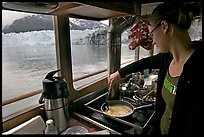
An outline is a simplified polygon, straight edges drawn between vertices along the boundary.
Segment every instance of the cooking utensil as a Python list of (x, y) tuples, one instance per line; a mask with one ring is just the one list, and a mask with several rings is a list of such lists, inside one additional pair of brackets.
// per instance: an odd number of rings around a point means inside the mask
[(144, 99), (154, 91), (156, 90), (154, 89), (152, 90), (146, 94), (146, 95), (141, 98)]
[(108, 91), (106, 101), (108, 101), (110, 99), (111, 89), (108, 89)]
[(136, 91), (134, 97), (133, 95), (133, 99), (142, 101), (143, 102), (154, 103), (156, 98), (155, 99), (156, 93), (155, 94), (156, 88), (154, 88), (154, 89), (150, 91), (146, 90), (140, 90)]
[[(101, 109), (102, 112), (107, 115), (115, 117), (125, 117), (133, 114), (134, 111), (139, 109), (153, 106), (155, 104), (149, 104), (136, 107), (135, 107), (130, 103), (126, 101), (118, 100), (111, 100), (109, 101), (108, 101), (102, 104)], [(107, 111), (106, 104), (107, 103), (109, 108)]]
[(109, 108), (108, 102), (110, 98), (111, 89), (108, 89), (108, 91), (107, 96), (105, 102), (104, 107), (108, 112)]

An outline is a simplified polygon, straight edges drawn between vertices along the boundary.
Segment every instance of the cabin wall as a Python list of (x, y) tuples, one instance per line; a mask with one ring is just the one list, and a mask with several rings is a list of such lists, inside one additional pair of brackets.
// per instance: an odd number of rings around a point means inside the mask
[(35, 106), (32, 107), (28, 108), (27, 108), (24, 110), (12, 115), (12, 118), (11, 116), (3, 119), (2, 124), (3, 122), (2, 126), (3, 124), (3, 132), (5, 132), (21, 124), (38, 115), (41, 115), (44, 120), (45, 120), (46, 117), (44, 109), (43, 110), (43, 105), (39, 105)]

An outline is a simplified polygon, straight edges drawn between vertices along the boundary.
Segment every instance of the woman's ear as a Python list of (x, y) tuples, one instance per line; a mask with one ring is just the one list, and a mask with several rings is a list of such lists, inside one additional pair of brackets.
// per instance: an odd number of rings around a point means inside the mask
[(162, 29), (164, 32), (165, 34), (167, 32), (170, 26), (169, 25), (167, 21), (162, 21), (161, 23)]

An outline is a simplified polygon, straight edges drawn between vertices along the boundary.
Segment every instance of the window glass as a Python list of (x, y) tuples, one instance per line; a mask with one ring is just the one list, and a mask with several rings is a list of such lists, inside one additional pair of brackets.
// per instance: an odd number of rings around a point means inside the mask
[(122, 41), (121, 46), (121, 61), (122, 65), (121, 63), (122, 66), (126, 65), (130, 63), (130, 61), (134, 61), (135, 60), (136, 50), (138, 50), (138, 48), (139, 48), (139, 59), (145, 58), (145, 57), (149, 56), (149, 51), (141, 47), (140, 47), (136, 47), (135, 50), (130, 50), (129, 47), (128, 47), (131, 42), (131, 39), (128, 39), (128, 36), (132, 33), (128, 30), (124, 31), (121, 35), (121, 43)]
[(189, 30), (189, 34), (192, 41), (198, 41), (202, 39), (202, 18), (198, 18), (200, 19), (195, 19), (192, 23), (192, 24)]
[(121, 35), (121, 67), (126, 65), (135, 60), (135, 50), (130, 50), (129, 47), (128, 47), (131, 42), (131, 39), (128, 39), (128, 35), (132, 34), (131, 33), (129, 30), (125, 30)]
[[(42, 81), (47, 73), (53, 70), (57, 69), (56, 57), (55, 42), (55, 38), (53, 26), (53, 17), (48, 15), (34, 14), (27, 14), (22, 12), (18, 12), (2, 10), (2, 15), (2, 101), (3, 101), (37, 90), (42, 89)], [(2, 117), (6, 116), (33, 105), (38, 103), (41, 94), (28, 98), (2, 107)], [(41, 28), (44, 26), (50, 26), (50, 28)]]
[[(70, 20), (70, 30), (71, 42), (72, 62), (72, 66), (74, 83), (73, 84), (76, 90), (91, 83), (95, 82), (101, 78), (108, 75), (107, 74), (107, 42), (106, 37), (107, 39), (107, 33), (108, 25), (103, 23), (99, 21), (80, 19), (73, 18), (69, 18)], [(104, 72), (98, 74), (97, 72)], [(93, 75), (96, 74), (98, 75)]]
[(140, 46), (140, 54), (139, 59), (145, 58), (149, 56), (149, 50), (147, 50), (143, 48)]

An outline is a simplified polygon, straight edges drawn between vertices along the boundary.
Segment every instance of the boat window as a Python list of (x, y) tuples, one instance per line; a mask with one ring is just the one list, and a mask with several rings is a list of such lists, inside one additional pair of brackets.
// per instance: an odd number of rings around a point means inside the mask
[(71, 44), (72, 62), (73, 80), (73, 84), (75, 89), (78, 89), (84, 86), (97, 81), (98, 80), (107, 76), (107, 36), (108, 24), (104, 24), (103, 22), (91, 20), (73, 18), (69, 18), (70, 20), (70, 28)]
[[(2, 101), (3, 101), (29, 93), (43, 88), (42, 85), (42, 81), (47, 73), (53, 70), (57, 70), (56, 56), (55, 43), (55, 39), (53, 23), (53, 16), (49, 15), (35, 14), (30, 14), (22, 12), (17, 12), (6, 10), (2, 10)], [(37, 104), (39, 99), (41, 95), (39, 94), (32, 97), (16, 102), (6, 105), (2, 107), (2, 116), (4, 117), (23, 109)]]
[(128, 37), (131, 33), (129, 30), (129, 29), (125, 30), (121, 35), (121, 67), (125, 66), (135, 60), (135, 50), (130, 50), (129, 47), (128, 47), (131, 42), (131, 39), (128, 39)]
[(202, 38), (202, 17), (195, 19), (192, 24), (189, 30), (189, 34), (192, 41), (200, 41)]
[[(140, 46), (135, 48), (134, 50), (130, 50), (129, 47), (128, 47), (131, 42), (131, 39), (128, 39), (128, 37), (131, 33), (129, 29), (125, 30), (121, 35), (121, 67), (126, 65), (130, 63), (135, 60), (137, 52), (138, 49), (139, 51), (139, 59), (141, 59), (149, 56), (149, 51), (145, 49)], [(156, 48), (154, 48), (154, 54), (157, 54), (158, 53), (158, 49)]]

